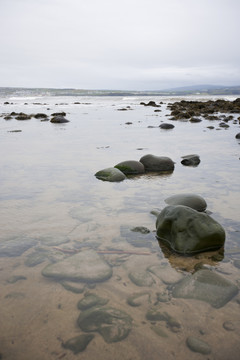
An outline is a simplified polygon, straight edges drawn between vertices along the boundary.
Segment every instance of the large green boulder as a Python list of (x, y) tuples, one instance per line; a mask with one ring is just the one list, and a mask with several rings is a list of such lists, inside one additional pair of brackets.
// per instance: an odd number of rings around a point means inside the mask
[(204, 301), (208, 303), (215, 308), (219, 308), (223, 306), (228, 302), (238, 293), (238, 289), (236, 285), (231, 282), (220, 275), (213, 272), (207, 269), (203, 269), (196, 272), (192, 275), (187, 276), (181, 281), (174, 286), (172, 293), (173, 297), (178, 298), (192, 299)]
[(225, 237), (225, 232), (221, 225), (207, 214), (199, 212), (187, 206), (179, 205), (174, 206), (168, 206), (164, 208), (158, 216), (156, 222), (157, 234), (157, 238), (167, 243), (171, 249), (181, 254), (190, 254), (217, 249), (224, 245)]
[(122, 181), (127, 178), (126, 177), (124, 173), (118, 169), (114, 167), (110, 167), (99, 171), (95, 174), (96, 178), (100, 180), (112, 182), (118, 182)]

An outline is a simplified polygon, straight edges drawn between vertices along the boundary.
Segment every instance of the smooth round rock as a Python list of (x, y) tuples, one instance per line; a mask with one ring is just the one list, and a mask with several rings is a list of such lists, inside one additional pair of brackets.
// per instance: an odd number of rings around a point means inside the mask
[(141, 174), (145, 172), (145, 169), (142, 163), (138, 161), (132, 160), (128, 160), (117, 164), (116, 166), (115, 164), (115, 168), (119, 169), (122, 172), (127, 175), (128, 174)]
[(190, 155), (182, 156), (182, 160), (183, 159), (180, 163), (186, 166), (196, 166), (200, 163), (200, 159), (199, 155), (195, 154)]
[(169, 157), (157, 156), (149, 154), (142, 157), (141, 157), (140, 161), (144, 166), (146, 171), (154, 171), (158, 172), (165, 171), (173, 171), (174, 169), (174, 163)]
[(99, 171), (95, 174), (96, 178), (97, 178), (100, 180), (112, 182), (118, 182), (122, 181), (127, 178), (126, 177), (124, 173), (118, 169), (114, 167), (110, 167)]
[(173, 124), (167, 123), (163, 123), (159, 125), (159, 128), (163, 129), (167, 129), (165, 130), (169, 129), (173, 129), (175, 126)]
[(209, 354), (211, 353), (211, 349), (209, 345), (209, 344), (198, 338), (191, 336), (187, 338), (186, 343), (189, 349), (193, 351), (193, 352), (197, 352), (203, 354)]
[(164, 208), (158, 216), (156, 221), (157, 235), (158, 239), (167, 243), (171, 249), (181, 254), (190, 254), (217, 249), (224, 245), (225, 237), (225, 232), (221, 225), (205, 213), (201, 213), (189, 207), (180, 205), (168, 206)]
[(236, 134), (235, 138), (238, 139), (240, 139), (240, 133)]
[(94, 337), (94, 335), (92, 334), (82, 334), (80, 335), (70, 339), (62, 344), (63, 348), (71, 350), (74, 354), (78, 354), (80, 352), (84, 351), (89, 343)]
[(201, 212), (206, 210), (207, 206), (207, 204), (205, 200), (201, 196), (194, 194), (188, 193), (184, 193), (186, 194), (179, 194), (168, 197), (165, 201), (168, 205), (182, 205), (187, 206), (193, 209)]
[(155, 281), (149, 272), (145, 271), (131, 271), (128, 276), (133, 283), (138, 286), (145, 286), (149, 287), (153, 285), (155, 282)]

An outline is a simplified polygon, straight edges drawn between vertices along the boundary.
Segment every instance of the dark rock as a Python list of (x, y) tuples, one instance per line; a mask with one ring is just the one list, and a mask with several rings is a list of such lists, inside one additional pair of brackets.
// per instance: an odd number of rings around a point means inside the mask
[(81, 329), (86, 332), (91, 332), (95, 331), (102, 335), (106, 343), (111, 343), (120, 341), (126, 338), (129, 334), (131, 330), (132, 326), (132, 318), (126, 313), (120, 310), (110, 307), (93, 307), (81, 313), (77, 321), (78, 324)]
[(47, 118), (48, 116), (46, 114), (42, 113), (38, 113), (34, 115), (34, 118), (38, 119), (41, 118)]
[(140, 161), (144, 166), (146, 171), (154, 171), (158, 172), (165, 171), (173, 171), (174, 169), (174, 163), (169, 157), (157, 156), (149, 154), (142, 157), (141, 157)]
[(31, 119), (31, 115), (28, 115), (23, 113), (19, 113), (19, 114), (20, 115), (16, 116), (16, 120), (30, 120)]
[(55, 112), (57, 113), (52, 113), (51, 116), (55, 117), (56, 116), (60, 116), (65, 117), (66, 115), (66, 113), (64, 112)]
[[(120, 228), (120, 232), (121, 238), (125, 239), (128, 243), (135, 247), (142, 247), (151, 248), (155, 246), (157, 246), (155, 237), (151, 231), (147, 232), (148, 229), (144, 228), (147, 230), (141, 231), (137, 231), (133, 229), (129, 229), (128, 227), (122, 226)], [(139, 229), (139, 227), (138, 227), (134, 229)]]
[(150, 101), (147, 103), (141, 102), (140, 105), (149, 106), (156, 107), (160, 107), (160, 105), (157, 105), (154, 101)]
[(182, 156), (182, 160), (183, 159), (180, 163), (186, 166), (196, 166), (200, 163), (200, 159), (199, 155), (195, 154), (191, 154), (191, 155)]
[(149, 234), (150, 232), (151, 231), (147, 228), (142, 226), (137, 227), (131, 228), (131, 231), (136, 232), (138, 232), (142, 234)]
[(187, 276), (181, 281), (174, 286), (172, 293), (173, 297), (200, 300), (204, 301), (208, 303), (215, 308), (221, 308), (233, 298), (238, 293), (238, 289), (236, 285), (231, 282), (218, 274), (206, 269), (203, 269), (196, 272), (192, 275)]
[(229, 125), (227, 123), (223, 122), (221, 122), (220, 124), (219, 122), (219, 127), (228, 128), (229, 128)]
[(192, 117), (189, 121), (193, 123), (198, 123), (202, 121), (201, 119)]
[(74, 354), (77, 354), (85, 350), (87, 346), (94, 337), (94, 335), (92, 334), (81, 334), (81, 335), (74, 337), (70, 339), (64, 343), (62, 343), (63, 348), (71, 350)]
[(10, 116), (6, 116), (5, 115), (4, 120), (10, 120), (14, 117)]
[(198, 338), (191, 336), (187, 338), (186, 343), (189, 349), (195, 352), (203, 354), (209, 354), (211, 353), (211, 349), (209, 345), (210, 344), (208, 344), (202, 340)]
[(238, 139), (240, 139), (240, 133), (236, 134), (235, 138)]
[(131, 174), (141, 174), (145, 172), (145, 169), (142, 163), (138, 161), (132, 160), (128, 160), (117, 164), (117, 165), (113, 166), (119, 170), (126, 175)]
[(55, 123), (66, 123), (70, 121), (68, 120), (63, 116), (59, 115), (58, 115), (56, 116), (54, 116), (50, 121), (50, 122)]
[(98, 171), (95, 175), (96, 178), (103, 181), (115, 182), (119, 182), (124, 180), (126, 177), (124, 173), (118, 169), (114, 167), (110, 168), (108, 168)]
[(132, 125), (133, 123), (131, 122), (127, 122), (124, 124), (128, 125)]
[(158, 126), (162, 129), (173, 129), (174, 127), (174, 125), (169, 123), (163, 123)]
[(169, 205), (182, 205), (187, 206), (193, 209), (201, 212), (206, 210), (207, 206), (207, 204), (203, 197), (202, 197), (198, 195), (189, 193), (184, 193), (186, 194), (180, 194), (171, 196), (164, 200)]
[(179, 205), (174, 206), (168, 206), (164, 208), (158, 216), (156, 222), (157, 234), (157, 238), (163, 241), (173, 250), (182, 254), (190, 254), (217, 249), (224, 245), (225, 237), (225, 232), (221, 225), (205, 213), (201, 213), (187, 206)]

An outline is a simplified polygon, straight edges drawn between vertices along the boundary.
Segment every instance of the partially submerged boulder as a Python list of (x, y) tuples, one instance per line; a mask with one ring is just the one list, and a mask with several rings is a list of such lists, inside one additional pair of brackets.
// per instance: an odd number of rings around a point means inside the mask
[(140, 161), (144, 166), (146, 171), (154, 171), (158, 172), (165, 171), (173, 171), (174, 169), (174, 163), (169, 157), (157, 156), (150, 154), (144, 155), (146, 156), (141, 157)]
[(181, 194), (173, 195), (164, 200), (169, 205), (182, 205), (187, 206), (191, 208), (201, 212), (206, 210), (207, 206), (207, 204), (203, 197), (200, 196), (195, 194), (187, 193), (183, 193), (185, 194)]
[(48, 277), (58, 280), (68, 280), (86, 282), (99, 282), (104, 281), (108, 279), (112, 276), (112, 270), (110, 266), (106, 263), (104, 259), (99, 256), (94, 250), (87, 250), (78, 253), (56, 263), (47, 265), (42, 271), (42, 275)]
[(144, 166), (141, 162), (133, 160), (126, 160), (128, 161), (124, 161), (115, 165), (115, 168), (119, 169), (122, 172), (127, 175), (128, 174), (141, 174), (145, 172), (145, 170)]
[(126, 177), (124, 173), (118, 169), (114, 167), (110, 167), (99, 171), (95, 174), (96, 178), (97, 178), (100, 180), (112, 182), (118, 182), (122, 181), (127, 178)]
[(65, 116), (60, 115), (57, 115), (53, 117), (50, 121), (50, 122), (55, 123), (66, 123), (70, 121), (68, 120), (64, 117)]
[(181, 254), (190, 254), (217, 249), (224, 245), (225, 237), (225, 232), (221, 225), (207, 214), (199, 212), (187, 206), (179, 205), (174, 206), (168, 206), (164, 208), (158, 216), (156, 222), (157, 234), (157, 238), (167, 243), (171, 249)]
[(236, 285), (231, 282), (220, 275), (213, 272), (207, 269), (203, 269), (196, 272), (192, 275), (187, 276), (183, 280), (176, 284), (174, 288), (172, 293), (173, 297), (177, 298), (181, 298), (201, 300), (207, 302), (212, 306), (216, 308), (222, 307), (234, 297), (238, 293), (238, 289)]
[(173, 124), (167, 123), (163, 123), (158, 126), (162, 129), (173, 129), (175, 126)]

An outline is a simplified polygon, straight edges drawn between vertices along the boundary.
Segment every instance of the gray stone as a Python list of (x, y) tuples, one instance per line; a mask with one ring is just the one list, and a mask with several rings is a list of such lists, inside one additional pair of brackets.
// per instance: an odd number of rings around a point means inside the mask
[(207, 206), (207, 204), (205, 200), (200, 196), (195, 194), (187, 193), (182, 193), (184, 194), (179, 194), (168, 197), (165, 201), (168, 205), (182, 205), (187, 206), (191, 208), (201, 212), (206, 210)]
[(104, 259), (99, 256), (94, 250), (87, 250), (78, 253), (54, 264), (50, 264), (45, 267), (42, 271), (42, 275), (52, 278), (60, 280), (67, 280), (87, 282), (97, 282), (104, 281), (108, 279), (112, 276), (112, 270), (110, 266), (106, 263)]
[(225, 321), (223, 324), (223, 328), (228, 331), (235, 331), (235, 327), (234, 324), (230, 321)]
[(63, 348), (71, 350), (74, 354), (78, 354), (80, 352), (84, 351), (89, 343), (94, 337), (94, 335), (92, 334), (81, 334), (81, 335), (74, 337), (65, 342), (62, 343)]
[(195, 154), (191, 154), (191, 155), (182, 156), (182, 160), (183, 159), (180, 163), (186, 166), (196, 166), (200, 163), (200, 159), (199, 155)]
[(221, 225), (205, 213), (201, 213), (189, 207), (180, 205), (168, 206), (164, 208), (157, 218), (156, 224), (157, 232), (157, 238), (165, 242), (173, 250), (182, 254), (190, 254), (217, 249), (224, 245), (225, 237), (225, 232)]
[(177, 272), (177, 271), (166, 264), (162, 264), (160, 265), (154, 265), (149, 267), (148, 270), (160, 279), (167, 285), (174, 284), (182, 280), (183, 276), (181, 273)]
[(173, 171), (174, 169), (174, 163), (169, 157), (157, 156), (149, 154), (142, 157), (141, 157), (140, 161), (144, 166), (146, 171), (154, 171), (158, 172), (165, 171)]
[(172, 294), (174, 298), (181, 298), (201, 300), (207, 302), (212, 306), (216, 308), (221, 308), (228, 302), (238, 293), (238, 289), (236, 285), (231, 282), (218, 274), (206, 269), (202, 269), (193, 274), (186, 277), (181, 281), (174, 286)]
[(101, 334), (104, 339), (106, 343), (111, 343), (120, 341), (126, 338), (131, 330), (132, 326), (132, 318), (126, 313), (120, 310), (110, 307), (94, 307), (82, 312), (79, 316), (77, 322), (82, 331), (91, 332), (95, 331)]
[(155, 281), (152, 276), (151, 276), (149, 272), (145, 271), (131, 271), (128, 276), (133, 283), (138, 286), (145, 286), (149, 287), (153, 285), (155, 282)]
[(122, 172), (127, 175), (128, 174), (141, 174), (145, 172), (145, 169), (142, 163), (138, 161), (132, 160), (127, 160), (129, 161), (124, 161), (115, 165), (115, 168), (119, 169)]
[(0, 242), (0, 257), (16, 257), (21, 255), (27, 250), (36, 245), (36, 240), (31, 238), (25, 237), (13, 237), (15, 238), (11, 238), (1, 241)]
[(57, 235), (47, 235), (38, 237), (38, 239), (43, 245), (52, 246), (57, 246), (61, 244), (68, 243), (70, 240), (66, 237), (68, 236), (61, 235), (55, 234)]
[(113, 167), (111, 167), (99, 171), (95, 174), (96, 178), (97, 178), (100, 180), (112, 182), (118, 182), (122, 181), (127, 178), (126, 177), (124, 173), (118, 169)]
[(236, 259), (235, 261), (234, 259), (233, 265), (238, 268), (240, 269), (240, 259)]
[(29, 267), (33, 267), (47, 260), (48, 258), (48, 252), (44, 249), (37, 249), (32, 253), (28, 255), (24, 263), (25, 265)]
[(209, 354), (211, 353), (211, 349), (209, 345), (210, 344), (208, 344), (202, 340), (198, 338), (191, 336), (187, 338), (186, 343), (189, 349), (193, 351), (193, 352), (197, 352), (203, 354)]
[(26, 280), (27, 278), (25, 276), (21, 275), (14, 275), (10, 277), (7, 279), (7, 281), (9, 284), (13, 284), (19, 281), (20, 280)]
[(78, 302), (77, 306), (79, 310), (85, 310), (90, 308), (94, 306), (98, 306), (102, 305), (102, 306), (107, 304), (109, 300), (100, 297), (95, 294), (90, 293), (86, 293), (82, 299)]

